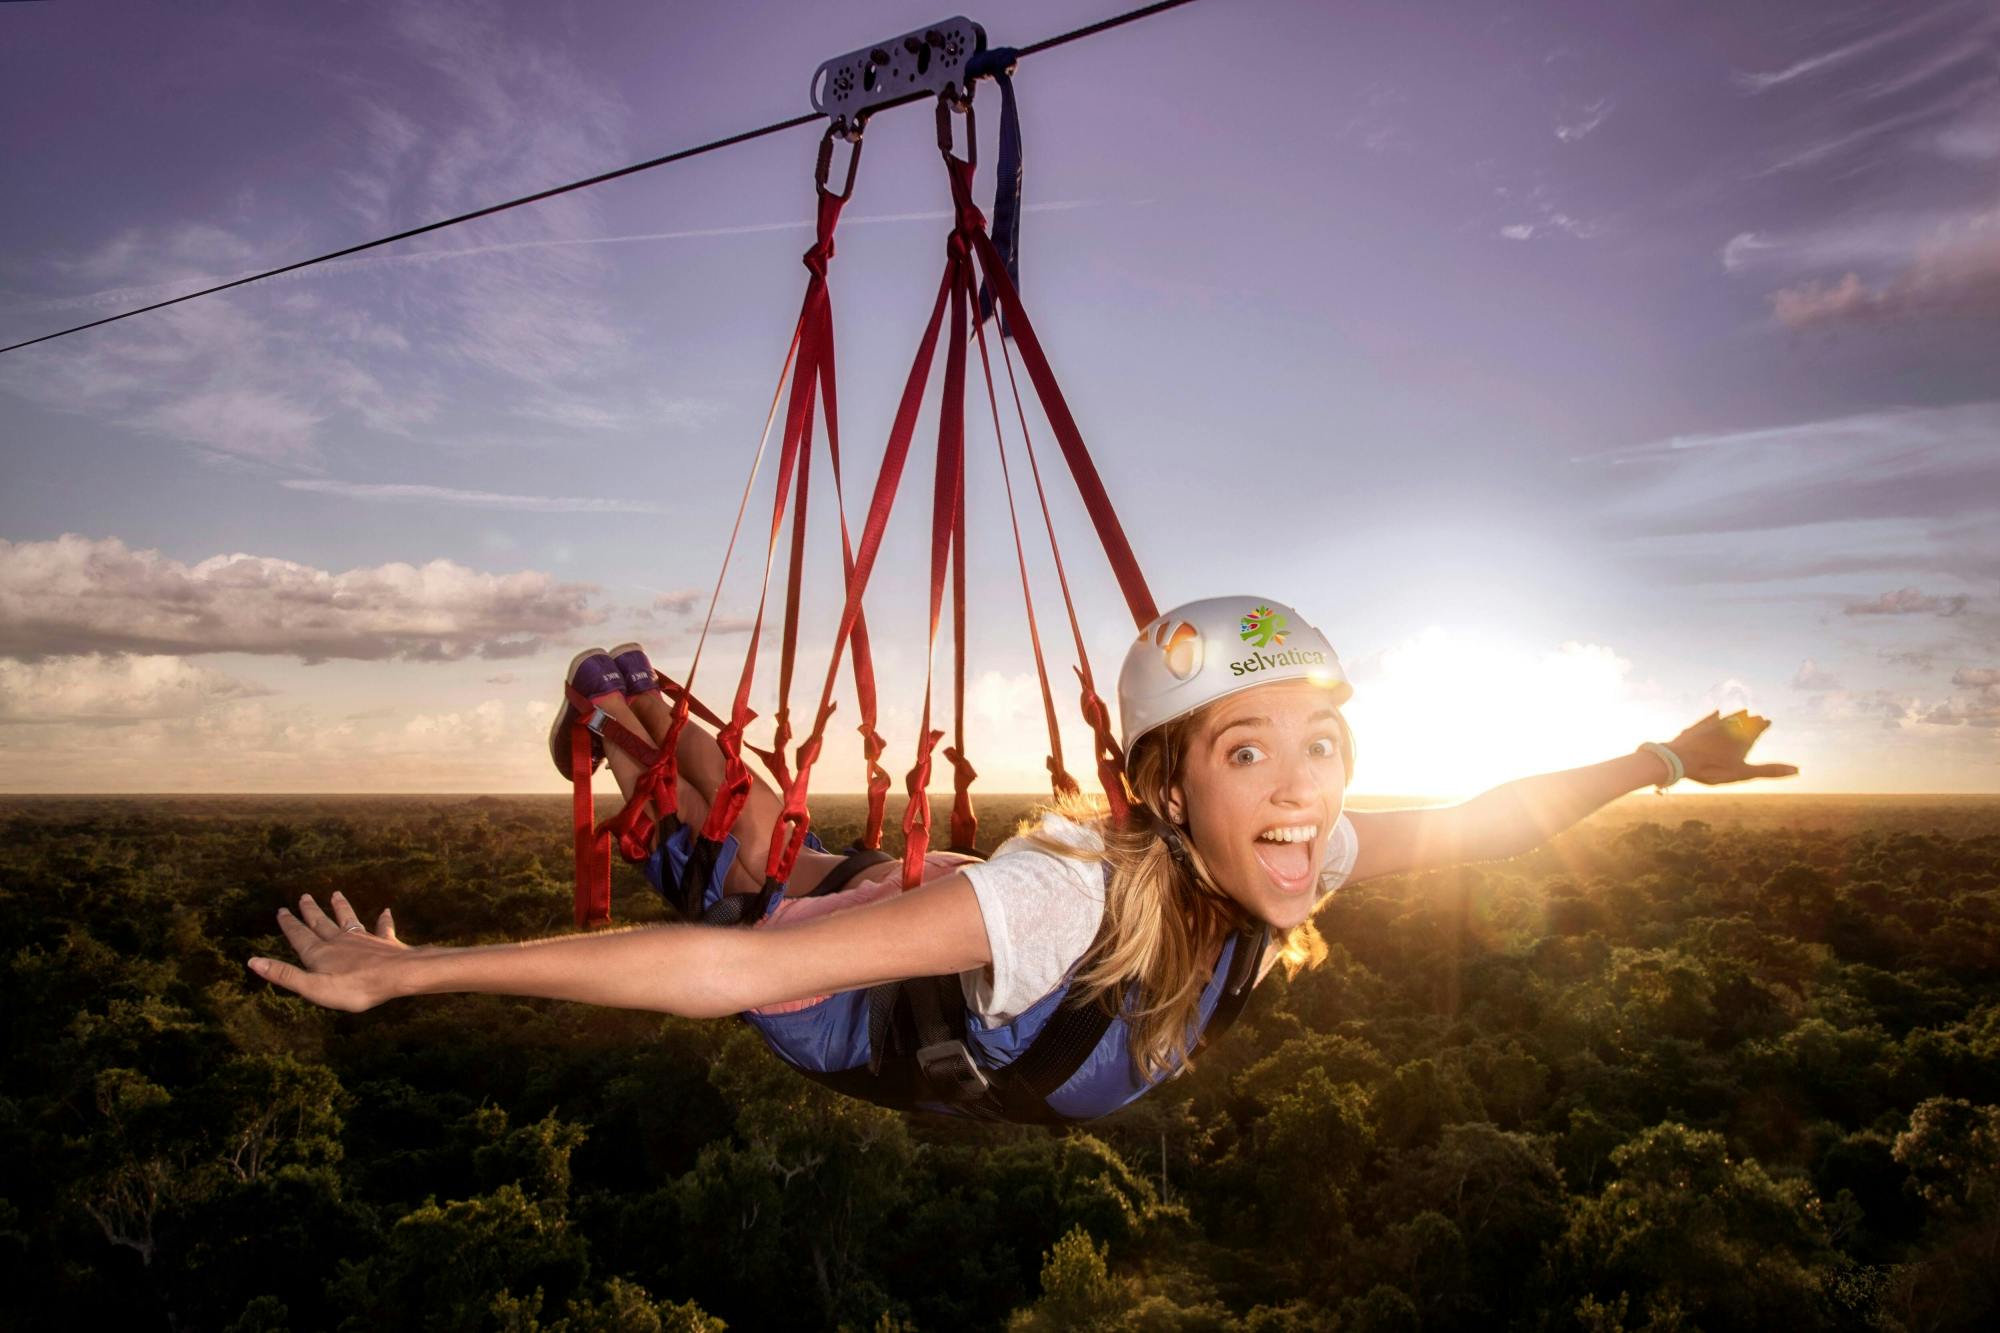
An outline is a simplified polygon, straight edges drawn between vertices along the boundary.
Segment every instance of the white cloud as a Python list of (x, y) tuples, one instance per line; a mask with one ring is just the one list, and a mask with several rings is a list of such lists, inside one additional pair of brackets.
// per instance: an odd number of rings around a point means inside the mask
[(1895, 731), (1916, 715), (1917, 702), (1912, 698), (1884, 688), (1852, 691), (1836, 687), (1822, 691), (1808, 692), (1800, 702), (1800, 714), (1822, 723), (1836, 724), (1868, 724), (1883, 730)]
[[(2000, 39), (2000, 13), (1979, 0), (1946, 0), (1917, 7), (1914, 15), (1884, 11), (1885, 24), (1875, 32), (1816, 53), (1770, 73), (1737, 75), (1739, 85), (1756, 96), (1782, 89), (1761, 119), (1768, 131), (1763, 146), (1769, 163), (1751, 174), (1764, 177), (1811, 168), (1840, 180), (1868, 171), (1896, 172), (1913, 153), (1984, 160), (1990, 132), (1981, 122), (1981, 104), (1991, 101), (1993, 52)], [(1874, 15), (1833, 18), (1837, 26)]]
[(1720, 250), (1720, 259), (1726, 271), (1734, 272), (1751, 264), (1759, 254), (1777, 248), (1777, 243), (1768, 237), (1756, 232), (1744, 232), (1732, 237)]
[(1940, 11), (1927, 10), (1911, 18), (1855, 40), (1803, 57), (1780, 69), (1766, 72), (1736, 72), (1733, 77), (1740, 89), (1754, 95), (1837, 68), (1859, 57), (1901, 41), (1934, 22)]
[(29, 659), (97, 651), (278, 654), (314, 660), (333, 658), (447, 660), (473, 655), (496, 658), (520, 656), (538, 649), (543, 638), (600, 622), (604, 614), (591, 606), (592, 585), (560, 582), (544, 572), (489, 575), (443, 559), (420, 566), (396, 563), (335, 573), (280, 559), (243, 554), (218, 555), (190, 566), (153, 551), (133, 551), (118, 540), (67, 535), (52, 542), (0, 543), (0, 654)]
[[(266, 698), (233, 698), (180, 715), (146, 718), (108, 727), (89, 720), (0, 726), (0, 791), (272, 792), (458, 792), (567, 790), (549, 765), (544, 741), (553, 703), (482, 701), (410, 715), (402, 710), (375, 710), (341, 716), (324, 714), (312, 704)], [(601, 774), (597, 791), (609, 797), (617, 788)]]
[(1939, 129), (1931, 140), (1931, 148), (1941, 157), (1960, 162), (1981, 163), (2000, 159), (2000, 95), (1972, 104), (1961, 114)]
[(199, 391), (145, 411), (134, 418), (132, 423), (223, 454), (269, 461), (303, 461), (312, 457), (314, 430), (324, 418), (285, 395), (265, 389), (234, 387)]
[(1718, 253), (1727, 272), (1777, 272), (1801, 278), (1849, 270), (1883, 276), (1909, 265), (1913, 257), (1925, 248), (1978, 229), (1990, 206), (1942, 209), (1895, 209), (1844, 215), (1819, 224), (1778, 231), (1754, 231), (1735, 234)]
[(468, 709), (436, 713), (421, 713), (409, 718), (402, 728), (403, 736), (423, 746), (477, 746), (496, 750), (513, 744), (532, 751), (532, 743), (546, 728), (546, 719), (540, 715), (548, 709), (533, 705), (508, 704), (496, 699), (486, 699)]
[(2000, 668), (1963, 668), (1954, 673), (1952, 684), (1957, 689), (1952, 697), (1926, 711), (1920, 719), (1925, 723), (2000, 728)]
[(1840, 688), (1840, 681), (1829, 672), (1821, 668), (1811, 659), (1805, 659), (1793, 677), (1792, 686), (1795, 690), (1806, 692), (1824, 692)]
[(1565, 144), (1579, 142), (1597, 129), (1608, 119), (1615, 107), (1611, 99), (1607, 97), (1589, 103), (1576, 112), (1573, 117), (1558, 124), (1554, 135)]
[(1959, 615), (1965, 608), (1969, 599), (1964, 595), (1941, 596), (1924, 594), (1917, 587), (1905, 587), (1864, 602), (1850, 603), (1842, 609), (1847, 616), (1928, 614), (1947, 617)]
[(2000, 402), (1974, 402), (1934, 408), (1893, 407), (1841, 417), (1669, 438), (1574, 460), (1605, 467), (1602, 524), (1623, 542), (1671, 534), (1765, 531), (1891, 520), (1939, 525), (1966, 520), (1975, 549), (1987, 549), (1977, 534), (2000, 506), (2000, 458), (1991, 445), (2000, 424)]
[[(417, 438), (449, 402), (532, 397), (542, 418), (572, 423), (617, 375), (626, 340), (612, 323), (592, 252), (574, 247), (491, 253), (460, 265), (329, 265), (159, 312), (5, 358), (0, 385), (42, 406), (163, 435), (217, 459), (241, 459), (309, 475), (325, 470), (321, 454), (358, 425), (372, 433)], [(329, 194), (375, 227), (445, 216), (601, 170), (627, 155), (616, 98), (560, 53), (514, 34), (496, 12), (455, 6), (394, 6), (376, 16), (395, 31), (370, 33), (381, 54), (368, 73), (333, 76), (348, 92), (348, 143), (331, 146)], [(307, 198), (290, 214), (260, 209), (256, 223), (187, 221), (122, 232), (63, 263), (80, 279), (123, 289), (70, 300), (123, 305), (185, 291), (353, 241), (357, 228)], [(457, 232), (469, 246), (569, 242), (602, 231), (599, 201), (579, 193), (473, 223)]]
[(1814, 280), (1778, 290), (1770, 296), (1774, 318), (1789, 328), (1800, 329), (1837, 324), (1929, 318), (2000, 319), (2000, 208), (1961, 216), (1937, 227), (1894, 273), (1873, 284), (1851, 270), (1837, 279)]
[(1603, 222), (1580, 216), (1573, 207), (1557, 203), (1556, 191), (1547, 183), (1539, 181), (1523, 189), (1500, 185), (1494, 186), (1494, 195), (1508, 201), (1507, 208), (1511, 212), (1526, 208), (1534, 214), (1532, 219), (1507, 223), (1499, 228), (1499, 235), (1510, 240), (1525, 241), (1541, 237), (1566, 237), (1577, 240), (1590, 240), (1604, 235), (1608, 229)]
[(89, 654), (24, 662), (0, 659), (0, 723), (47, 724), (73, 720), (102, 725), (194, 715), (219, 702), (267, 695), (266, 689), (172, 655)]

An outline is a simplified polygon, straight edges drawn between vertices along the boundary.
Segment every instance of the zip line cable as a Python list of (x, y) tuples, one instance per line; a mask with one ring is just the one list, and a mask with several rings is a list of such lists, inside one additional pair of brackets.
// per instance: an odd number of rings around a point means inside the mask
[[(796, 128), (826, 118), (814, 111), (692, 147), (383, 237), (212, 286), (0, 348), (2, 354), (309, 267), (356, 254), (526, 205)], [(1194, 0), (1162, 0), (1016, 49), (1018, 58), (1035, 54), (1188, 4)], [(871, 108), (870, 114), (930, 96), (921, 92)]]

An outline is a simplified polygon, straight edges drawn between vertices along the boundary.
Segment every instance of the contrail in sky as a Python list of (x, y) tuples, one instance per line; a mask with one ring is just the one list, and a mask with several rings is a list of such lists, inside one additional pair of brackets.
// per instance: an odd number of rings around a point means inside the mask
[[(553, 248), (613, 245), (738, 236), (813, 229), (811, 218), (782, 221), (599, 237), (557, 238), (493, 243), (449, 249), (425, 249), (402, 254), (381, 255), (334, 260), (279, 276), (284, 280), (297, 280), (341, 271), (431, 263), (503, 253)], [(0, 308), (0, 315), (112, 307), (170, 295), (194, 285), (208, 285), (230, 281), (260, 271), (253, 269), (223, 276), (192, 275), (167, 283), (123, 287)], [(952, 216), (949, 210), (843, 217), (842, 226), (949, 220)], [(1065, 200), (1025, 205), (1023, 211), (1037, 213), (1071, 211), (1098, 206), (1095, 200)]]

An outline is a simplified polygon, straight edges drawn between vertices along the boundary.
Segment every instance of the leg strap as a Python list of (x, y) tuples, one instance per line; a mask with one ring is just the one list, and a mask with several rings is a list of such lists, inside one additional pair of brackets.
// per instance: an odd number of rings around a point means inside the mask
[(837, 865), (807, 894), (798, 896), (822, 896), (843, 891), (862, 873), (874, 867), (895, 863), (897, 859), (879, 848), (852, 847), (843, 860)]

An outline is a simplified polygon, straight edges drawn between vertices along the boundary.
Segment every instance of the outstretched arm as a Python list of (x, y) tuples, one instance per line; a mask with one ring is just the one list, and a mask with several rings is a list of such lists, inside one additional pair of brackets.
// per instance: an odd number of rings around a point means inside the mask
[(309, 896), (300, 899), (299, 915), (280, 910), (279, 922), (300, 963), (254, 957), (249, 964), (257, 975), (329, 1008), (360, 1012), (397, 996), (457, 992), (527, 995), (698, 1017), (718, 1017), (779, 1002), (982, 966), (990, 960), (990, 947), (973, 889), (963, 875), (953, 875), (867, 906), (822, 915), (798, 925), (745, 928), (680, 925), (562, 936), (519, 943), (459, 948), (411, 948), (397, 939), (386, 912), (372, 932), (362, 928), (342, 896), (334, 895), (330, 919)]
[[(1350, 811), (1360, 849), (1350, 880), (1516, 856), (1533, 848), (1620, 795), (1669, 780), (1666, 763), (1649, 751), (1642, 750), (1597, 764), (1513, 781), (1453, 807), (1395, 811)], [(1708, 786), (1797, 773), (1791, 764), (1747, 764), (1747, 751), (1769, 726), (1770, 721), (1741, 711), (1724, 718), (1713, 712), (1666, 744), (1683, 762), (1688, 778)]]

